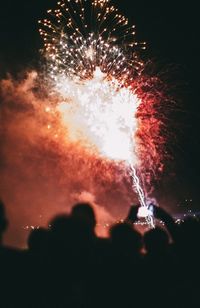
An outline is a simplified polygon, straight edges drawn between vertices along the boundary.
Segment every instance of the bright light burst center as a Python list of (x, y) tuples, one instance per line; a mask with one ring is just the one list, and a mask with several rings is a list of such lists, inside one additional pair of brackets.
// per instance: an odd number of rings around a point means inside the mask
[(135, 153), (135, 140), (134, 136), (137, 129), (137, 121), (135, 114), (140, 101), (134, 93), (129, 89), (124, 87), (120, 88), (118, 83), (115, 79), (107, 80), (105, 74), (101, 72), (100, 68), (96, 67), (92, 79), (83, 81), (79, 81), (64, 78), (61, 76), (57, 78), (57, 89), (66, 100), (59, 105), (58, 108), (62, 116), (63, 123), (68, 129), (70, 126), (69, 137), (73, 141), (77, 141), (84, 142), (84, 146), (98, 154), (109, 159), (114, 160), (124, 161), (128, 164), (136, 164), (137, 160)]

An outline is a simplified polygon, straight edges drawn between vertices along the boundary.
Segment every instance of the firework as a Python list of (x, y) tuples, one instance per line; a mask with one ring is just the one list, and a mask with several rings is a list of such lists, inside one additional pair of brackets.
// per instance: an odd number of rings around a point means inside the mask
[(135, 26), (130, 25), (128, 19), (121, 15), (115, 7), (111, 5), (109, 0), (64, 0), (57, 3), (58, 7), (54, 10), (48, 10), (49, 18), (39, 22), (41, 26), (40, 33), (44, 41), (44, 52), (47, 62), (47, 70), (53, 93), (59, 96), (59, 102), (56, 107), (57, 112), (61, 115), (62, 123), (68, 133), (67, 137), (73, 143), (77, 142), (92, 155), (97, 156), (105, 160), (111, 160), (117, 163), (123, 162), (130, 171), (134, 188), (138, 194), (139, 200), (142, 206), (147, 209), (147, 201), (138, 177), (136, 170), (140, 168), (141, 160), (139, 153), (139, 141), (137, 136), (140, 124), (137, 115), (139, 109), (143, 102), (138, 94), (138, 89), (135, 85), (143, 70), (144, 65), (139, 56), (139, 50), (146, 48), (144, 43), (138, 43), (135, 38)]

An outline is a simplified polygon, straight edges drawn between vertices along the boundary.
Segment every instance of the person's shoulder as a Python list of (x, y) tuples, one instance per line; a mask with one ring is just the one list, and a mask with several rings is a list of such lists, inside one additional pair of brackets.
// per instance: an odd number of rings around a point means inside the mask
[(110, 253), (111, 248), (110, 241), (108, 238), (96, 238), (96, 243), (95, 248), (96, 246), (96, 251), (101, 254), (106, 254)]
[(102, 247), (106, 246), (109, 246), (110, 244), (110, 240), (108, 238), (104, 238), (98, 237), (96, 239), (96, 244), (100, 246), (104, 246)]

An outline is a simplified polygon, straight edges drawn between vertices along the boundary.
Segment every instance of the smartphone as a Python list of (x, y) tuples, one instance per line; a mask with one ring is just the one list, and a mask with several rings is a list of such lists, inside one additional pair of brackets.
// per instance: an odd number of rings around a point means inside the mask
[(145, 218), (149, 216), (153, 216), (154, 214), (154, 204), (150, 203), (152, 204), (150, 204), (146, 207), (141, 206), (138, 210), (137, 217), (140, 218)]
[(139, 218), (143, 218), (147, 217), (150, 213), (148, 208), (143, 206), (141, 206), (138, 210), (137, 217)]

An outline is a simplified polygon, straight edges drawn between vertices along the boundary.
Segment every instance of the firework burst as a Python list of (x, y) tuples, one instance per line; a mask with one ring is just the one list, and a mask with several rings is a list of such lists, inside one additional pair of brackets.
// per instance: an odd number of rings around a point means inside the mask
[[(135, 38), (135, 26), (130, 25), (128, 19), (121, 15), (115, 7), (111, 5), (109, 0), (64, 0), (57, 3), (58, 7), (54, 10), (48, 10), (49, 18), (39, 22), (41, 27), (39, 31), (44, 41), (44, 52), (47, 63), (47, 70), (52, 89), (52, 93), (59, 96), (59, 102), (56, 107), (56, 112), (59, 112), (63, 126), (66, 130), (68, 141), (73, 143), (77, 142), (92, 155), (98, 156), (102, 159), (125, 163), (125, 167), (130, 169), (130, 174), (133, 179), (133, 186), (138, 194), (141, 205), (146, 208), (148, 203), (136, 172), (140, 167), (144, 158), (144, 152), (141, 145), (142, 138), (141, 133), (145, 136), (144, 122), (138, 116), (143, 105), (143, 114), (149, 112), (149, 119), (154, 114), (152, 106), (155, 106), (155, 100), (142, 99), (141, 89), (144, 84), (143, 79), (144, 63), (140, 60), (139, 51), (146, 48), (145, 43), (138, 43)], [(146, 132), (147, 147), (150, 152), (154, 147), (154, 159), (149, 164), (153, 164), (158, 158), (158, 152), (153, 141), (149, 141), (152, 137)], [(153, 126), (157, 128), (156, 133), (158, 138), (161, 123), (155, 119)]]
[(47, 11), (51, 18), (39, 22), (42, 26), (40, 33), (43, 38), (46, 54), (53, 79), (58, 74), (81, 80), (92, 78), (97, 66), (108, 78), (113, 77), (119, 81), (121, 85), (128, 86), (141, 69), (143, 65), (138, 56), (138, 49), (145, 49), (145, 43), (138, 43), (135, 39), (135, 26), (130, 26), (128, 19), (121, 15), (115, 7), (111, 5), (109, 0), (96, 1), (86, 0), (77, 0), (65, 1), (57, 2), (59, 8)]

